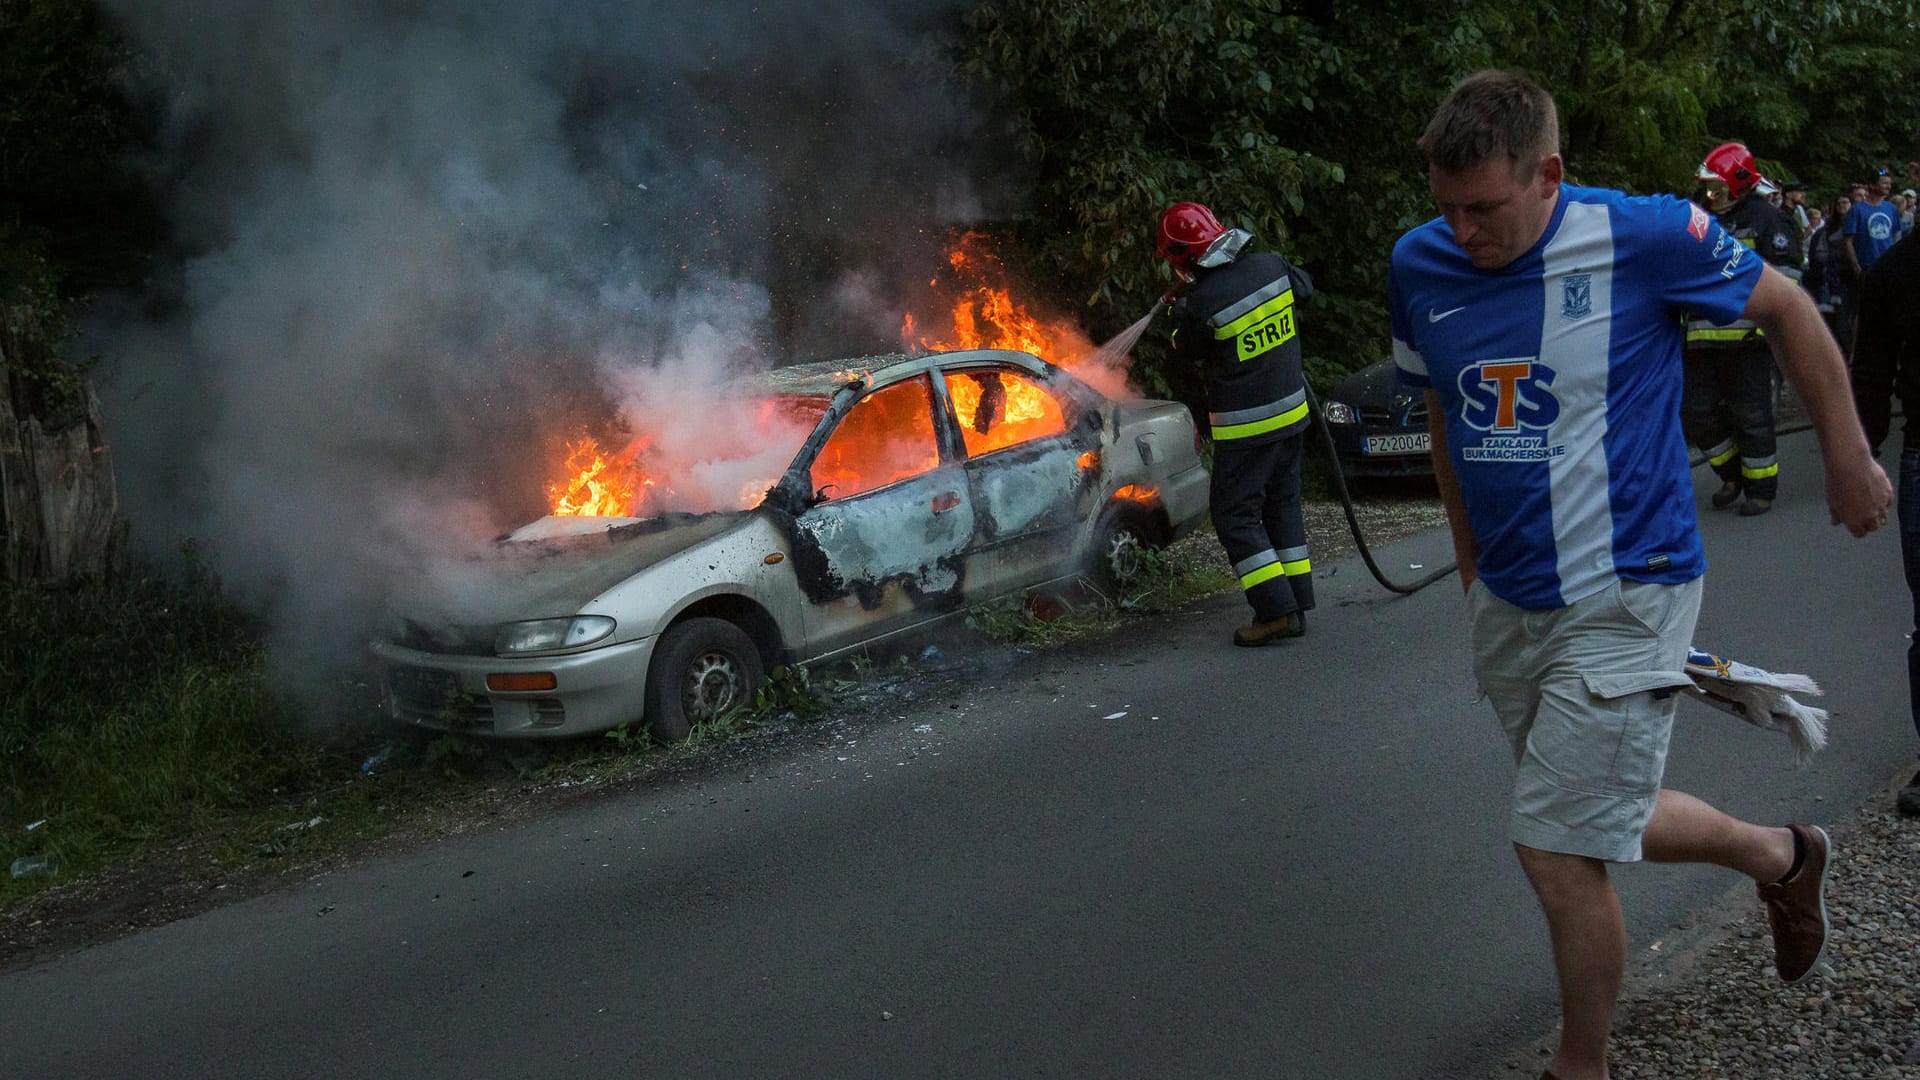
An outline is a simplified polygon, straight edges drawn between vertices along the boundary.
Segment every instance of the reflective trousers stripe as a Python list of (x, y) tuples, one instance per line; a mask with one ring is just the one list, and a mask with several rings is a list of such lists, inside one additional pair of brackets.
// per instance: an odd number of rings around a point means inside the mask
[(1717, 467), (1726, 463), (1732, 459), (1736, 452), (1736, 447), (1730, 439), (1705, 452), (1710, 464)]
[(1284, 564), (1276, 560), (1254, 571), (1241, 575), (1240, 579), (1242, 590), (1249, 590), (1265, 582), (1285, 574)]
[(1744, 478), (1750, 480), (1762, 479), (1777, 476), (1779, 470), (1776, 458), (1772, 458), (1757, 462), (1743, 460), (1741, 464), (1741, 473)]
[(1296, 406), (1269, 418), (1250, 422), (1221, 425), (1214, 425), (1210, 428), (1214, 440), (1228, 440), (1256, 436), (1288, 427), (1305, 419), (1309, 411), (1309, 404), (1303, 400)]
[(1279, 552), (1269, 549), (1236, 563), (1234, 569), (1239, 576), (1241, 587), (1246, 590), (1281, 576), (1296, 576), (1312, 572), (1307, 547), (1295, 547)]

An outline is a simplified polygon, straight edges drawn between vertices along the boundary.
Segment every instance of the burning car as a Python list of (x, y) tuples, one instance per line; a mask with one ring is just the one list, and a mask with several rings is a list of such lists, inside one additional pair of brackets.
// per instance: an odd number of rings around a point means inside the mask
[[(1021, 351), (984, 349), (877, 359), (867, 370), (849, 371), (845, 363), (788, 366), (752, 380), (759, 415), (803, 435), (748, 509), (686, 513), (552, 514), (505, 536), (467, 570), (469, 587), (413, 600), (388, 640), (375, 643), (388, 709), (400, 722), (503, 736), (572, 736), (643, 722), (663, 741), (682, 739), (694, 725), (748, 702), (772, 665), (838, 657), (928, 626), (986, 600), (1083, 577), (1114, 587), (1138, 570), (1140, 550), (1187, 533), (1205, 517), (1208, 483), (1192, 418), (1177, 402), (1113, 400), (1061, 368)], [(645, 508), (645, 492), (623, 490), (621, 505)]]

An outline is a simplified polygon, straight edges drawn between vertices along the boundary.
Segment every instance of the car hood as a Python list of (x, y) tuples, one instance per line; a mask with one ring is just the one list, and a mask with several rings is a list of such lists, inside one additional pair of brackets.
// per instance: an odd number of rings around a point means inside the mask
[(400, 636), (410, 638), (425, 634), (438, 642), (411, 641), (416, 646), (450, 648), (481, 644), (451, 640), (465, 635), (458, 627), (485, 638), (487, 651), (491, 651), (491, 628), (501, 622), (571, 615), (618, 583), (690, 547), (738, 528), (753, 518), (755, 511), (729, 511), (695, 515), (669, 514), (644, 520), (623, 518), (578, 520), (546, 517), (499, 539), (486, 554), (437, 568), (393, 605), (407, 625)]
[(1370, 365), (1347, 376), (1335, 388), (1333, 399), (1352, 405), (1363, 403), (1385, 405), (1397, 395), (1415, 396), (1418, 392), (1399, 383), (1395, 364), (1390, 360)]

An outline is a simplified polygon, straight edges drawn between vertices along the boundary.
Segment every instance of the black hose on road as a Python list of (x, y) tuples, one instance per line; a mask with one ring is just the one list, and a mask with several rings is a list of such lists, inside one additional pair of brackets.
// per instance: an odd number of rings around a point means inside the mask
[(1336, 489), (1357, 548), (1371, 574), (1382, 587), (1401, 595), (1411, 595), (1456, 571), (1457, 563), (1450, 562), (1410, 584), (1402, 585), (1389, 579), (1375, 561), (1361, 531), (1341, 464), (1319, 400), (1310, 383), (1303, 375), (1303, 383), (1313, 415), (1320, 420), (1316, 425), (1322, 433), (1323, 440), (1332, 468)]

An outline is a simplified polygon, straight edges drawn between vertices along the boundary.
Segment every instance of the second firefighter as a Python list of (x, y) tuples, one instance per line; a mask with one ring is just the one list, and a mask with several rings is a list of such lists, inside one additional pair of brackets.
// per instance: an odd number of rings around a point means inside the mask
[[(1722, 325), (1698, 319), (1688, 322), (1684, 357), (1685, 379), (1681, 415), (1687, 438), (1701, 449), (1723, 484), (1710, 500), (1715, 509), (1725, 509), (1745, 497), (1738, 512), (1748, 517), (1769, 511), (1776, 494), (1778, 466), (1776, 454), (1774, 402), (1775, 368), (1771, 352), (1758, 327), (1745, 319)], [(1697, 171), (1695, 200), (1713, 212), (1732, 238), (1796, 282), (1800, 278), (1801, 242), (1793, 223), (1766, 198), (1776, 187), (1762, 176), (1752, 154), (1740, 143), (1727, 143), (1713, 149)], [(1729, 268), (1743, 252), (1729, 252)]]
[(1312, 295), (1311, 278), (1278, 253), (1247, 250), (1254, 238), (1245, 230), (1224, 228), (1206, 206), (1184, 201), (1167, 209), (1159, 223), (1157, 251), (1187, 286), (1172, 308), (1174, 353), (1180, 360), (1206, 372), (1208, 417), (1214, 445), (1210, 509), (1216, 532), (1253, 611), (1252, 623), (1233, 632), (1235, 645), (1260, 646), (1305, 633), (1304, 613), (1314, 606), (1310, 561), (1301, 502), (1300, 455), (1309, 416), (1294, 306)]

